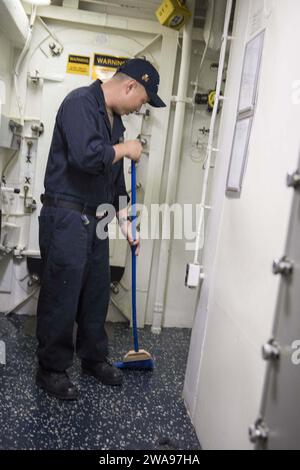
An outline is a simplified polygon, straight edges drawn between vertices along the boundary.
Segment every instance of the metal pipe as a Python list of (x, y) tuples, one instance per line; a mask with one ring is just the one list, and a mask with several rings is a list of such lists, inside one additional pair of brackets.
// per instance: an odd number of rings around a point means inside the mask
[(214, 130), (220, 98), (221, 87), (222, 83), (223, 74), (228, 36), (229, 25), (232, 8), (232, 0), (227, 0), (225, 19), (222, 42), (220, 53), (216, 92), (215, 100), (212, 115), (206, 155), (206, 162), (202, 190), (202, 194), (200, 206), (200, 213), (196, 241), (195, 253), (194, 258), (194, 263), (198, 263), (198, 259), (201, 235), (202, 226), (204, 223), (204, 212), (206, 201), (208, 187), (210, 167), (212, 152), (216, 149), (213, 149)]
[(18, 194), (20, 193), (20, 189), (18, 188), (4, 186), (1, 188), (3, 192), (13, 193)]
[[(195, 0), (192, 0), (187, 4), (192, 14), (190, 20), (184, 27), (183, 35), (182, 54), (175, 114), (172, 141), (170, 154), (170, 158), (165, 207), (163, 215), (163, 234), (168, 230), (167, 209), (175, 199), (180, 160), (184, 121), (185, 115), (186, 102), (192, 45), (192, 35), (195, 6)], [(170, 239), (162, 239), (160, 248), (158, 273), (156, 287), (156, 295), (153, 314), (152, 329), (152, 333), (160, 333), (164, 309), (165, 294), (167, 279), (167, 274), (169, 261)]]
[(153, 10), (153, 6), (151, 5), (148, 6), (144, 5), (140, 6), (136, 5), (128, 4), (124, 1), (124, 3), (115, 3), (107, 1), (97, 0), (79, 0), (83, 3), (88, 3), (98, 5), (98, 6), (115, 7), (119, 9), (122, 8), (128, 8), (138, 10)]
[(23, 250), (22, 249), (21, 254), (25, 256), (39, 258), (41, 257), (40, 252), (39, 250)]
[(194, 125), (195, 113), (195, 101), (196, 95), (198, 91), (199, 85), (199, 81), (201, 73), (209, 46), (213, 24), (214, 17), (215, 13), (215, 0), (212, 0), (212, 14), (210, 26), (208, 39), (205, 46), (200, 63), (196, 77), (196, 80), (194, 84), (194, 89), (192, 101), (193, 107), (190, 125), (189, 138), (190, 145), (192, 145), (193, 125)]
[(32, 32), (34, 24), (36, 17), (37, 6), (34, 6), (32, 9), (29, 25), (28, 33), (27, 35), (26, 42), (22, 51), (21, 52), (14, 69), (14, 84), (16, 96), (16, 99), (19, 110), (20, 117), (20, 121), (21, 125), (24, 125), (24, 111), (22, 101), (19, 92), (19, 86), (18, 82), (20, 70), (23, 61), (29, 49), (32, 36)]

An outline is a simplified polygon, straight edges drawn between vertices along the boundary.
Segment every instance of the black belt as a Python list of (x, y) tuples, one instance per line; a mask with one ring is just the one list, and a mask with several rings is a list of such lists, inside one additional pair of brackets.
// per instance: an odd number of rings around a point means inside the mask
[(92, 209), (91, 207), (86, 206), (83, 204), (73, 202), (62, 199), (46, 196), (42, 194), (40, 199), (43, 205), (43, 206), (58, 207), (77, 211), (83, 214), (90, 215), (96, 217), (96, 214), (97, 208)]

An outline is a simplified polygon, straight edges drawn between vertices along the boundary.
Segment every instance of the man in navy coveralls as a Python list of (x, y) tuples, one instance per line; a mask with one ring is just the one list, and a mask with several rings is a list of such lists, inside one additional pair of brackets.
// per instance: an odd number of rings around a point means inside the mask
[(97, 237), (96, 227), (102, 215), (95, 211), (102, 204), (111, 204), (115, 211), (120, 225), (130, 244), (136, 245), (136, 253), (139, 253), (139, 239), (133, 242), (130, 221), (127, 217), (127, 207), (129, 200), (124, 181), (123, 156), (138, 162), (143, 148), (139, 140), (123, 141), (124, 128), (121, 116), (139, 110), (146, 102), (155, 107), (166, 106), (157, 94), (159, 82), (159, 74), (149, 62), (143, 59), (131, 59), (118, 69), (115, 75), (103, 84), (99, 79), (88, 86), (77, 89), (68, 94), (58, 110), (44, 181), (45, 192), (41, 197), (43, 205), (39, 219), (39, 240), (43, 269), (42, 284), (38, 301), (37, 320), (38, 357), (39, 365), (36, 378), (37, 385), (55, 397), (67, 400), (75, 400), (79, 394), (65, 371), (72, 365), (74, 349), (73, 338), (74, 323), (77, 323), (76, 353), (81, 360), (83, 371), (108, 385), (122, 385), (122, 373), (109, 362), (107, 338), (104, 327), (108, 307), (110, 286), (109, 245), (108, 237)]

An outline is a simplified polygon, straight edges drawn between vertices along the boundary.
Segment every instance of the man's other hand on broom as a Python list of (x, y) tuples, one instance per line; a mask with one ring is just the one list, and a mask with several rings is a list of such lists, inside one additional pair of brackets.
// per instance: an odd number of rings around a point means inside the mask
[(127, 239), (130, 246), (135, 246), (135, 252), (136, 256), (138, 256), (140, 251), (140, 235), (138, 230), (136, 230), (136, 237), (135, 241), (133, 238), (132, 231), (132, 223), (127, 217), (127, 212), (124, 211), (120, 212), (118, 215), (119, 226), (120, 226), (123, 236)]
[[(138, 230), (136, 230), (136, 240), (133, 239), (132, 232), (132, 223), (128, 221), (127, 224), (127, 239), (130, 246), (135, 246), (135, 252), (136, 256), (138, 256), (140, 251), (140, 234)], [(124, 235), (126, 236), (125, 233)]]

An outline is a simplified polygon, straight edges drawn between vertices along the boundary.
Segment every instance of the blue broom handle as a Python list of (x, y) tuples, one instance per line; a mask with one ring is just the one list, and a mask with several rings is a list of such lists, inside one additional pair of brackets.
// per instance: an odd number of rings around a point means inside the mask
[[(139, 349), (138, 340), (137, 324), (136, 309), (136, 253), (135, 255), (136, 247), (134, 246), (131, 247), (132, 263), (132, 321), (133, 327), (134, 349), (137, 353)], [(131, 209), (132, 223), (132, 234), (133, 240), (136, 240), (136, 168), (135, 161), (131, 160), (131, 189), (132, 205)]]

